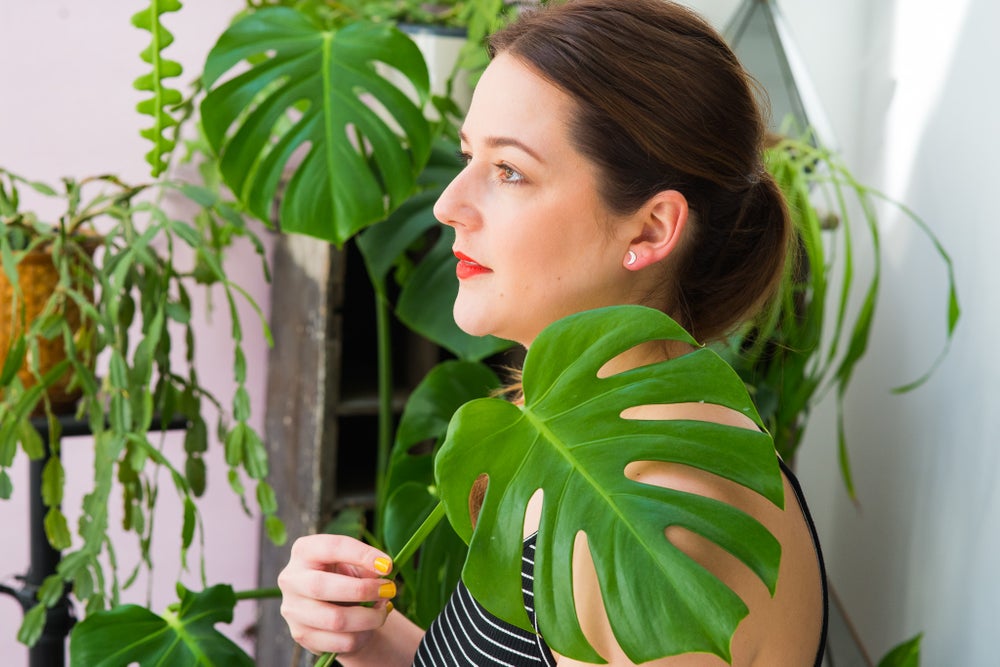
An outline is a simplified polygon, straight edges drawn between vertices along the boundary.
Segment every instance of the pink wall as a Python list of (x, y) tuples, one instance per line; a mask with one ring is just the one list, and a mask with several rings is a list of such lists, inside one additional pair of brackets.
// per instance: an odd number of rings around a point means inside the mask
[[(85, 176), (112, 171), (133, 182), (149, 178), (142, 156), (148, 148), (137, 133), (146, 123), (133, 109), (141, 97), (130, 84), (144, 69), (137, 55), (145, 47), (147, 34), (131, 27), (130, 16), (144, 4), (105, 0), (82, 3), (66, 0), (0, 3), (0, 165), (27, 177), (56, 183), (62, 175)], [(258, 529), (254, 518), (245, 516), (227, 484), (220, 444), (211, 448), (208, 491), (201, 504), (206, 530), (207, 577), (210, 583), (232, 583), (237, 590), (255, 587)], [(180, 527), (178, 504), (168, 475), (162, 475), (154, 561), (157, 575), (151, 583), (141, 579), (125, 596), (127, 601), (144, 602), (148, 591), (157, 612), (174, 599), (174, 583), (178, 578), (193, 588), (201, 588), (197, 567), (197, 550), (191, 555), (192, 572), (181, 572), (178, 558)], [(232, 357), (228, 311), (221, 295), (195, 287), (198, 338), (197, 370), (227, 406), (232, 396)], [(177, 40), (166, 54), (186, 66), (180, 85), (192, 80), (214, 39), (244, 3), (238, 0), (189, 3), (182, 12), (163, 18)], [(3, 539), (0, 549), (0, 579), (26, 572), (28, 566), (27, 465), (22, 456), (12, 471), (16, 497), (0, 504)], [(262, 429), (267, 352), (254, 312), (242, 305), (254, 426)], [(92, 456), (87, 438), (68, 440), (63, 451), (69, 484), (65, 506), (71, 526), (75, 526), (77, 509), (92, 480)], [(260, 263), (247, 244), (237, 244), (226, 262), (232, 277), (254, 295), (267, 317), (270, 292), (262, 279)], [(22, 613), (14, 600), (3, 596), (0, 600), (0, 653), (6, 666), (27, 665), (27, 650), (14, 640)], [(253, 621), (253, 603), (241, 603), (228, 634), (236, 639)], [(136, 563), (136, 551), (125, 548), (118, 554), (124, 574)], [(169, 453), (183, 449), (177, 434), (168, 437), (164, 450)], [(133, 544), (133, 540), (119, 535), (118, 544)], [(216, 306), (206, 313), (206, 299)]]

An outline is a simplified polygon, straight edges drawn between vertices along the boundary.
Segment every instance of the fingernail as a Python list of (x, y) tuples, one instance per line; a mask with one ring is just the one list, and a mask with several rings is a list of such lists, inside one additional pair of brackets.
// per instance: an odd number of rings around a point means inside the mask
[(374, 568), (376, 572), (383, 575), (388, 574), (391, 570), (392, 564), (389, 558), (381, 557), (377, 557), (374, 562)]
[(386, 603), (386, 610), (387, 614), (391, 613), (393, 611), (394, 607), (393, 603), (391, 601)]
[(379, 597), (384, 599), (389, 598), (395, 597), (396, 593), (396, 586), (394, 582), (388, 582), (381, 585), (378, 590)]

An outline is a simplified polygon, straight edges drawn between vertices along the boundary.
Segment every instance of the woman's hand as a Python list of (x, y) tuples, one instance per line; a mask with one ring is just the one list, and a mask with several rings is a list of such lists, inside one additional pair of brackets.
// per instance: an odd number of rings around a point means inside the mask
[(382, 627), (391, 608), (388, 600), (396, 595), (395, 583), (383, 577), (392, 570), (391, 559), (384, 553), (350, 537), (322, 534), (299, 538), (293, 545), (289, 562), (279, 575), (278, 582), (283, 597), (281, 612), (295, 641), (311, 652), (349, 654), (362, 652), (369, 644), (375, 632)]

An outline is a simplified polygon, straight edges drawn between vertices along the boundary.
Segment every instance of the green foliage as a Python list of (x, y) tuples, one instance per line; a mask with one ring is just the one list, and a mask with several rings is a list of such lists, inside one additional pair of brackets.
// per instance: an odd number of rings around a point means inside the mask
[[(748, 384), (780, 455), (791, 461), (801, 441), (811, 410), (830, 388), (836, 390), (838, 421), (838, 446), (842, 472), (849, 494), (855, 497), (844, 430), (843, 398), (858, 364), (866, 354), (879, 293), (882, 257), (876, 205), (883, 201), (895, 206), (928, 237), (947, 270), (948, 288), (945, 319), (946, 341), (938, 358), (921, 378), (895, 390), (909, 391), (924, 383), (947, 352), (960, 314), (951, 259), (929, 227), (914, 212), (857, 181), (835, 153), (804, 140), (783, 139), (766, 152), (767, 165), (785, 195), (794, 224), (797, 252), (782, 282), (778, 298), (767, 317), (730, 339), (723, 353)], [(867, 238), (871, 246), (871, 281), (866, 285), (855, 285), (855, 254)], [(833, 281), (836, 254), (844, 269), (838, 283)], [(860, 292), (860, 304), (852, 309), (852, 298)], [(858, 230), (855, 210), (860, 210), (862, 230)], [(822, 216), (820, 206), (834, 214)]]
[[(433, 457), (445, 437), (451, 416), (467, 401), (485, 397), (499, 387), (499, 380), (487, 366), (474, 361), (447, 361), (433, 368), (411, 394), (397, 429), (386, 485), (392, 491), (383, 508), (385, 547), (392, 553), (398, 552), (439, 502), (433, 471)], [(397, 607), (425, 628), (441, 611), (457, 584), (465, 558), (465, 546), (448, 523), (444, 522), (436, 527), (421, 547), (420, 565), (397, 566), (405, 585), (401, 587)]]
[(236, 598), (230, 586), (218, 585), (197, 593), (179, 587), (180, 603), (160, 616), (138, 605), (122, 605), (111, 610), (92, 614), (75, 626), (71, 636), (70, 653), (72, 667), (117, 667), (121, 665), (137, 663), (142, 667), (166, 665), (189, 665), (193, 667), (216, 667), (253, 666), (253, 662), (240, 648), (215, 629), (216, 623), (231, 623)]
[[(5, 275), (14, 286), (14, 302), (1, 306), (18, 316), (24, 287), (18, 280), (18, 264), (34, 249), (48, 248), (59, 281), (34, 322), (22, 322), (11, 343), (12, 359), (22, 360), (44, 340), (60, 341), (67, 357), (47, 373), (39, 368), (34, 354), (29, 367), (34, 384), (26, 385), (16, 372), (22, 363), (5, 363), (0, 390), (0, 468), (6, 481), (3, 496), (11, 494), (8, 468), (20, 450), (32, 460), (49, 456), (42, 473), (42, 497), (46, 506), (45, 529), (52, 546), (68, 551), (59, 566), (59, 579), (70, 584), (92, 612), (117, 603), (122, 584), (108, 535), (109, 505), (119, 488), (123, 528), (136, 534), (141, 560), (123, 585), (131, 585), (142, 567), (152, 567), (152, 514), (159, 492), (161, 472), (166, 473), (182, 502), (184, 517), (179, 543), (183, 561), (201, 528), (196, 499), (205, 489), (204, 451), (208, 448), (206, 414), (217, 413), (217, 431), (240, 434), (242, 456), (230, 461), (230, 474), (258, 480), (258, 495), (275, 539), (282, 539), (283, 529), (273, 515), (277, 510), (264, 480), (268, 460), (260, 438), (250, 426), (241, 325), (236, 299), (250, 297), (228, 278), (223, 262), (224, 248), (214, 241), (224, 227), (228, 236), (256, 237), (220, 196), (166, 181), (134, 188), (109, 175), (85, 180), (64, 179), (62, 192), (0, 169), (4, 231), (0, 236)], [(230, 307), (235, 360), (235, 400), (230, 414), (201, 382), (194, 367), (195, 343), (189, 289), (198, 280), (218, 288)], [(75, 416), (87, 422), (94, 437), (93, 487), (84, 499), (75, 539), (60, 506), (68, 473), (58, 460), (62, 431), (47, 390), (69, 372), (82, 393)], [(192, 425), (184, 441), (185, 466), (177, 467), (153, 441), (152, 430), (178, 419)], [(206, 224), (200, 228), (173, 217), (146, 197), (189, 195), (201, 205)], [(25, 209), (17, 191), (19, 186), (62, 200), (66, 211), (51, 225)], [(99, 375), (95, 360), (100, 353), (108, 356), (107, 372)], [(186, 268), (181, 260), (184, 246), (197, 265)], [(71, 321), (71, 306), (79, 310), (79, 327)], [(31, 640), (37, 636), (28, 625), (21, 637)], [(39, 430), (46, 431), (50, 449), (46, 451)], [(196, 276), (198, 263), (206, 269)]]
[[(431, 126), (420, 110), (429, 97), (427, 70), (421, 55), (410, 39), (389, 25), (357, 22), (335, 31), (321, 29), (293, 9), (274, 7), (257, 11), (235, 22), (221, 37), (206, 61), (203, 81), (208, 93), (200, 108), (206, 136), (219, 157), (222, 178), (249, 210), (264, 221), (270, 219), (272, 205), (287, 169), (293, 175), (284, 187), (279, 217), (282, 230), (313, 235), (341, 245), (357, 231), (380, 220), (412, 194), (417, 176), (428, 158), (431, 142)], [(219, 78), (250, 58), (250, 69), (223, 82)], [(381, 74), (376, 64), (394, 69), (402, 78), (398, 84)], [(415, 92), (418, 103), (407, 97), (407, 86)], [(300, 148), (301, 162), (289, 162)]]
[(878, 664), (878, 667), (919, 667), (920, 663), (921, 643), (923, 637), (922, 633), (893, 648)]
[[(780, 507), (783, 503), (782, 481), (770, 436), (761, 432), (699, 421), (628, 420), (619, 417), (627, 407), (702, 401), (727, 406), (761, 423), (741, 380), (713, 351), (703, 348), (675, 359), (600, 378), (597, 372), (606, 362), (637, 345), (653, 340), (695, 341), (664, 313), (637, 306), (619, 306), (576, 314), (550, 325), (532, 344), (523, 367), (524, 406), (497, 399), (479, 399), (457, 411), (436, 462), (436, 478), (451, 524), (470, 547), (462, 578), (474, 596), (499, 617), (530, 630), (521, 592), (522, 526), (527, 501), (540, 489), (544, 494), (536, 551), (536, 574), (547, 582), (534, 593), (540, 631), (555, 652), (584, 661), (600, 660), (583, 636), (575, 613), (566, 613), (573, 600), (571, 554), (578, 531), (586, 533), (612, 627), (621, 646), (635, 663), (691, 651), (706, 651), (729, 660), (731, 636), (748, 609), (738, 596), (665, 538), (667, 526), (682, 526), (717, 543), (745, 563), (774, 592), (781, 546), (763, 526), (741, 511), (714, 499), (630, 480), (623, 472), (631, 461), (660, 461), (692, 466), (749, 487)], [(474, 532), (469, 520), (468, 499), (474, 482), (484, 473), (490, 481)]]
[(151, 66), (151, 71), (137, 78), (133, 85), (136, 90), (150, 93), (150, 97), (136, 105), (138, 112), (151, 117), (153, 125), (139, 133), (153, 143), (153, 147), (146, 155), (146, 160), (152, 168), (154, 178), (167, 170), (169, 156), (176, 144), (176, 140), (166, 136), (166, 132), (177, 126), (178, 122), (171, 114), (171, 108), (180, 104), (183, 99), (180, 92), (167, 86), (164, 80), (180, 76), (183, 67), (178, 62), (165, 58), (162, 53), (173, 41), (173, 36), (161, 23), (160, 18), (166, 13), (180, 11), (181, 3), (177, 0), (148, 0), (148, 7), (132, 16), (132, 25), (150, 33), (151, 42), (141, 54), (141, 59)]

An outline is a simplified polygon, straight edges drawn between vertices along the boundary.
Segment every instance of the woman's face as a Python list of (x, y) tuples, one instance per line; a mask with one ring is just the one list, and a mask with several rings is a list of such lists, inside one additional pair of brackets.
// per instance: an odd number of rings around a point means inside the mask
[(474, 336), (492, 334), (527, 346), (547, 324), (570, 314), (591, 308), (637, 301), (630, 293), (633, 282), (623, 263), (630, 244), (598, 197), (597, 171), (571, 144), (568, 125), (575, 109), (573, 99), (510, 55), (501, 54), (489, 65), (478, 84), (462, 130), (462, 151), (468, 164), (439, 198), (434, 210), (437, 219), (456, 230), (455, 250), (460, 287), (454, 307), (455, 323)]

